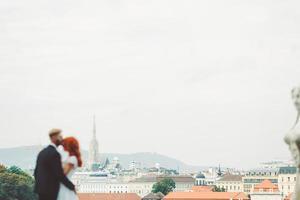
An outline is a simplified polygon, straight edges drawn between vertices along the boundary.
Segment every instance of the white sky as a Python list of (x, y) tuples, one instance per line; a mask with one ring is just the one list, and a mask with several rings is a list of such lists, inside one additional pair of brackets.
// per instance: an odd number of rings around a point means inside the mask
[(83, 147), (87, 148), (91, 135), (93, 113), (97, 114), (98, 136), (101, 152), (129, 153), (142, 151), (156, 152), (177, 158), (190, 164), (205, 165), (215, 165), (219, 164), (238, 167), (255, 167), (259, 162), (277, 158), (284, 159), (291, 158), (282, 138), (294, 122), (296, 113), (290, 99), (290, 91), (293, 86), (300, 84), (300, 22), (299, 1), (283, 0), (261, 1), (247, 0), (203, 0), (199, 1), (177, 0), (130, 1), (108, 0), (104, 1), (56, 0), (43, 1), (37, 0), (11, 0), (0, 2), (0, 147), (8, 147), (24, 145), (47, 144), (47, 130), (53, 127), (61, 127), (67, 135), (74, 135), (80, 139)]

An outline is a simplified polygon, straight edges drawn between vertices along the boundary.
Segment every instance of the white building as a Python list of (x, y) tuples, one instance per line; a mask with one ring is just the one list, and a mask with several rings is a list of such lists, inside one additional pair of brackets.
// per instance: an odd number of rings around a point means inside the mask
[(296, 182), (297, 172), (297, 168), (295, 167), (289, 166), (285, 166), (287, 167), (280, 167), (279, 169), (278, 182), (278, 186), (281, 193), (285, 198), (287, 196), (294, 191), (294, 189)]
[(195, 185), (198, 186), (203, 186), (207, 185), (206, 178), (204, 174), (200, 172), (195, 176), (196, 181), (195, 179)]
[(274, 161), (264, 162), (260, 163), (261, 167), (267, 169), (280, 169), (278, 168), (283, 167), (293, 165), (293, 162), (292, 161), (282, 160), (272, 160)]
[(251, 200), (282, 200), (282, 197), (279, 190), (277, 185), (273, 184), (270, 180), (264, 180), (262, 183), (258, 184), (255, 186), (253, 191), (251, 195)]
[(141, 166), (142, 166), (141, 162), (133, 161), (131, 161), (129, 165), (129, 169), (127, 170), (134, 172), (140, 172), (142, 168)]
[(243, 181), (243, 188), (244, 192), (250, 194), (253, 192), (254, 188), (254, 186), (261, 183), (265, 180), (269, 180), (274, 184), (278, 184), (278, 177), (279, 169), (275, 168), (263, 168), (261, 169), (256, 169), (248, 171), (242, 179)]
[(175, 191), (187, 191), (191, 189), (194, 184), (195, 180), (193, 177), (187, 176), (172, 176), (168, 177), (158, 176), (159, 177), (151, 176), (146, 176), (129, 181), (125, 181), (124, 179), (119, 178), (111, 177), (106, 174), (102, 173), (93, 173), (89, 172), (87, 173), (77, 173), (73, 176), (72, 180), (76, 185), (78, 193), (135, 193), (142, 197), (152, 192), (152, 188), (155, 183), (164, 179), (165, 178), (170, 178), (175, 181), (176, 186)]
[(180, 176), (144, 176), (140, 178), (138, 178), (132, 181), (130, 181), (130, 187), (132, 190), (130, 191), (139, 194), (140, 196), (144, 196), (150, 193), (151, 193), (153, 185), (157, 182), (158, 182), (166, 178), (168, 178), (172, 179), (175, 183), (175, 187), (174, 191), (181, 192), (186, 191), (190, 191), (193, 186), (194, 186), (195, 180), (192, 176), (182, 176), (184, 175)]
[(206, 183), (208, 185), (215, 185), (217, 180), (219, 177), (218, 173), (218, 169), (216, 168), (210, 167), (212, 168), (210, 168), (206, 171), (201, 172), (204, 174)]

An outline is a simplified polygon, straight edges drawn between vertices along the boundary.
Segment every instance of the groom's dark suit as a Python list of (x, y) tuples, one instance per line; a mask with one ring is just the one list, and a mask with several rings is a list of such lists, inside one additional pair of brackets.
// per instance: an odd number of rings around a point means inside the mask
[(60, 154), (59, 154), (54, 146), (50, 145), (45, 148), (39, 153), (36, 166), (34, 173), (35, 181), (36, 181), (35, 186), (35, 191), (39, 196), (39, 200), (56, 200), (59, 190), (60, 183), (62, 183), (71, 190), (75, 188), (72, 182), (64, 175), (62, 167), (61, 158)]

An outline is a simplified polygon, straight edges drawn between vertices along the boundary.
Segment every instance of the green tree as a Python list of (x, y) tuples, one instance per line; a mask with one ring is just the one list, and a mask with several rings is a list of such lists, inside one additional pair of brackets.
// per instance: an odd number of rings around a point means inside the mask
[(223, 188), (215, 186), (214, 185), (213, 192), (225, 192), (225, 188), (221, 187)]
[(30, 175), (25, 172), (20, 168), (16, 166), (12, 166), (6, 170), (8, 170), (8, 172), (19, 175), (27, 177), (30, 177)]
[(7, 171), (6, 167), (5, 166), (0, 164), (0, 173), (3, 173)]
[(168, 178), (167, 178), (165, 179), (164, 179), (154, 184), (152, 188), (152, 192), (155, 193), (161, 192), (162, 193), (165, 195), (166, 195), (170, 192), (171, 192), (175, 189), (176, 185), (174, 181), (172, 179)]
[(24, 172), (20, 168), (16, 167), (5, 168), (4, 166), (0, 166), (0, 200), (35, 200), (37, 199), (35, 193), (34, 195), (33, 189), (34, 181), (32, 177)]

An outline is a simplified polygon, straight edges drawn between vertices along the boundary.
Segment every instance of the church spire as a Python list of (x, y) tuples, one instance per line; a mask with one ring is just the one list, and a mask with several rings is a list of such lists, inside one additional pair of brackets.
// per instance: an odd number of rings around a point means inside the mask
[(97, 138), (96, 137), (96, 117), (97, 116), (93, 115), (93, 139)]
[(99, 155), (99, 147), (96, 135), (96, 118), (94, 114), (93, 119), (93, 128), (92, 137), (89, 148), (89, 166), (91, 170), (96, 170), (97, 166), (98, 165), (100, 160)]

